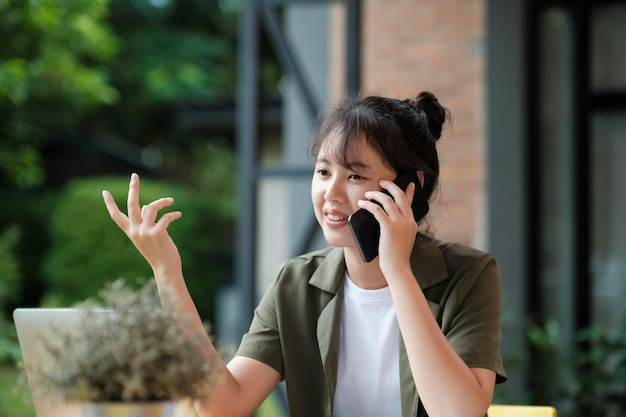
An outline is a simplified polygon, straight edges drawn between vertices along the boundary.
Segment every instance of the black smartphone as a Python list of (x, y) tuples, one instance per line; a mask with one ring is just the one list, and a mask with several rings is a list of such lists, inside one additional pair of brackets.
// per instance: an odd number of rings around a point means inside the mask
[[(378, 251), (380, 235), (380, 226), (374, 215), (364, 209), (359, 209), (348, 218), (348, 224), (360, 253), (363, 261), (370, 262), (378, 256)], [(421, 186), (416, 172), (408, 172), (398, 176), (394, 182), (400, 188), (405, 191), (407, 186), (412, 182), (416, 184), (414, 197), (412, 203), (413, 214), (416, 222), (420, 220), (428, 213), (429, 209), (428, 202)], [(387, 190), (381, 190), (386, 194), (391, 195)], [(377, 204), (382, 205), (376, 201), (371, 200)]]

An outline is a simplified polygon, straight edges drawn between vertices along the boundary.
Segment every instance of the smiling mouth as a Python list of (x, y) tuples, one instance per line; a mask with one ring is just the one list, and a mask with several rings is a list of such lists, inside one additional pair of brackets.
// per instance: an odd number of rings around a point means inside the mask
[(332, 221), (343, 221), (347, 220), (347, 217), (339, 216), (330, 214), (326, 214), (327, 218)]

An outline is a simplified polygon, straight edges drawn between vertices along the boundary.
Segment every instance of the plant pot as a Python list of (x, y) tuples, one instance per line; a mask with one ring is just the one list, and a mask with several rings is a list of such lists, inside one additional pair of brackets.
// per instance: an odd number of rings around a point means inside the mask
[(82, 417), (174, 417), (175, 402), (130, 402), (126, 403), (122, 402), (104, 402), (100, 403), (85, 403), (82, 407)]

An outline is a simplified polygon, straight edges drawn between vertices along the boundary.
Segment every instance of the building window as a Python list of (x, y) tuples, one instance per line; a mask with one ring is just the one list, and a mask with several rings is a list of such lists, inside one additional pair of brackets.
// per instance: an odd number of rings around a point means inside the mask
[(537, 1), (529, 16), (534, 18), (530, 65), (531, 77), (529, 109), (530, 113), (529, 146), (531, 150), (528, 171), (536, 173), (532, 188), (535, 219), (529, 248), (536, 262), (529, 278), (541, 295), (541, 301), (533, 313), (545, 318), (555, 318), (561, 323), (567, 340), (571, 340), (575, 331), (593, 322), (601, 324), (609, 332), (618, 330), (626, 316), (626, 308), (623, 302), (626, 292), (626, 196), (624, 185), (626, 150), (626, 31), (626, 1), (578, 2), (573, 4), (556, 1)]

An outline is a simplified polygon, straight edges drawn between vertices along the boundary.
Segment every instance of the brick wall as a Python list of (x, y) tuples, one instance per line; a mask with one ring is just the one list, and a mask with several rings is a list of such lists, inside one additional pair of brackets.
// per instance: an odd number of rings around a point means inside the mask
[[(484, 5), (480, 0), (363, 0), (362, 41), (362, 88), (363, 92), (406, 98), (424, 90), (432, 91), (452, 113), (452, 123), (445, 131), (439, 143), (441, 166), (440, 188), (432, 203), (430, 219), (432, 231), (440, 238), (458, 241), (480, 247), (484, 246), (485, 191), (484, 72)], [(343, 91), (345, 32), (345, 9), (335, 5), (332, 17), (331, 57), (334, 71), (331, 77), (331, 96), (336, 97)]]

